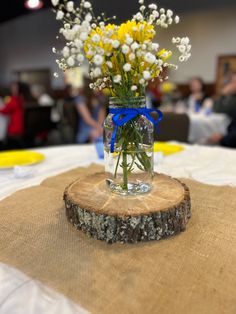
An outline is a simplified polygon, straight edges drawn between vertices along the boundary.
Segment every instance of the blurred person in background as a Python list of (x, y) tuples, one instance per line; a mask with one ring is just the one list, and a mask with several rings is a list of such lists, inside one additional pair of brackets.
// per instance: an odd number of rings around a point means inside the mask
[(147, 101), (147, 107), (150, 108), (157, 108), (160, 106), (162, 98), (162, 94), (160, 90), (160, 84), (159, 80), (155, 79), (156, 80), (150, 81), (148, 83), (146, 95)]
[(203, 80), (199, 77), (195, 77), (190, 80), (189, 85), (190, 94), (186, 101), (187, 110), (191, 113), (192, 112), (196, 112), (194, 113), (200, 112), (204, 112), (208, 113), (209, 110), (209, 113), (212, 109), (213, 102), (212, 101), (209, 97), (207, 97), (205, 93), (205, 89)]
[(80, 92), (82, 93), (77, 97), (76, 102), (76, 106), (78, 114), (78, 130), (76, 138), (77, 143), (86, 143), (90, 141), (95, 141), (100, 138), (103, 134), (103, 129), (102, 125), (105, 118), (105, 103), (104, 98), (101, 94), (97, 94), (92, 91), (86, 82), (84, 89)]
[(44, 86), (42, 85), (32, 85), (31, 89), (31, 93), (34, 98), (37, 102), (39, 106), (52, 106), (54, 105), (54, 101), (51, 97), (51, 96), (46, 93), (46, 90)]
[(9, 120), (8, 124), (7, 133), (7, 137), (6, 142), (3, 148), (6, 149), (23, 148), (24, 120), (24, 105), (28, 98), (30, 94), (29, 88), (27, 84), (20, 82), (13, 82), (11, 85), (11, 95), (0, 109), (0, 113), (7, 116)]
[(67, 103), (75, 103), (76, 98), (78, 95), (78, 88), (76, 88), (69, 84), (68, 83), (65, 87), (64, 94), (64, 102)]
[(226, 147), (236, 148), (236, 72), (231, 74), (231, 78), (228, 84), (226, 84), (222, 90), (221, 95), (219, 99), (215, 101), (214, 106), (213, 108), (215, 112), (227, 114), (231, 120), (231, 122), (228, 128), (228, 134), (224, 136), (221, 134), (215, 134), (211, 136), (208, 141), (211, 144), (219, 144)]

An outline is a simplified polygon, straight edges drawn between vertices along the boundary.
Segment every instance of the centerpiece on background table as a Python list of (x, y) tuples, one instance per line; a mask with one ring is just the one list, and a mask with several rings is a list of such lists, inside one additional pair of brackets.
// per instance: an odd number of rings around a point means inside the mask
[[(61, 56), (56, 61), (60, 69), (64, 71), (72, 67), (80, 66), (86, 61), (89, 65), (89, 74), (92, 81), (89, 88), (101, 90), (106, 89), (110, 92), (109, 113), (104, 123), (105, 176), (100, 174), (99, 179), (106, 180), (107, 188), (116, 194), (123, 195), (136, 195), (138, 200), (140, 195), (144, 194), (145, 203), (148, 199), (146, 193), (151, 191), (149, 199), (150, 200), (157, 184), (164, 184), (168, 189), (168, 179), (166, 178), (158, 183), (153, 171), (153, 158), (154, 130), (162, 119), (162, 114), (159, 110), (146, 108), (145, 90), (149, 81), (159, 77), (160, 81), (168, 79), (162, 76), (163, 70), (167, 68), (177, 69), (176, 65), (169, 62), (173, 52), (162, 47), (154, 40), (159, 27), (166, 28), (175, 23), (179, 23), (179, 17), (174, 15), (171, 10), (159, 9), (156, 4), (145, 5), (143, 0), (139, 0), (140, 7), (139, 12), (126, 22), (119, 25), (113, 23), (114, 18), (106, 18), (104, 13), (96, 17), (89, 1), (82, 0), (77, 8), (73, 1), (63, 0), (64, 1), (52, 0), (56, 14), (56, 18), (64, 23), (59, 33), (66, 39), (66, 46), (60, 51), (53, 47), (53, 52)], [(114, 226), (114, 219), (121, 219), (119, 222), (121, 230), (116, 226), (111, 227), (110, 234), (114, 233), (111, 241), (134, 242), (142, 240), (146, 237), (139, 234), (135, 241), (133, 236), (126, 239), (124, 235), (124, 226), (133, 229), (139, 226), (145, 234), (145, 226), (136, 221), (132, 221), (133, 215), (148, 216), (147, 223), (153, 212), (153, 206), (146, 204), (147, 211), (138, 210), (126, 215), (112, 210), (113, 214), (109, 217), (109, 211), (105, 214), (98, 209), (96, 213), (85, 210), (86, 204), (80, 205), (81, 198), (76, 200), (78, 207), (73, 206), (73, 200), (68, 195), (73, 191), (71, 186), (65, 193), (65, 197), (68, 215), (75, 225), (79, 228), (98, 238), (103, 239), (102, 224), (109, 225), (108, 219)], [(178, 213), (176, 230), (170, 232), (166, 229), (166, 234), (173, 234), (183, 228), (188, 220), (190, 205), (187, 188), (176, 180), (169, 178), (170, 184), (170, 190), (178, 196), (178, 201), (183, 210)], [(191, 47), (188, 37), (176, 37), (171, 39), (180, 53), (179, 62), (187, 61), (190, 56)], [(90, 178), (86, 184), (94, 194), (93, 183), (99, 185), (95, 178)], [(176, 204), (170, 202), (167, 208), (172, 210)], [(159, 219), (163, 218), (160, 213), (162, 207), (158, 207)], [(94, 214), (101, 215), (98, 220), (94, 219)], [(89, 208), (98, 206), (95, 201)], [(156, 236), (151, 238), (161, 238), (156, 232)], [(80, 181), (79, 190), (83, 189)], [(179, 183), (183, 189), (178, 190)], [(113, 207), (117, 205), (114, 200)], [(100, 194), (101, 198), (101, 189), (98, 189)], [(167, 205), (161, 202), (163, 207)], [(102, 222), (104, 216), (106, 221)], [(74, 190), (76, 185), (72, 185)], [(127, 199), (127, 204), (131, 201)]]

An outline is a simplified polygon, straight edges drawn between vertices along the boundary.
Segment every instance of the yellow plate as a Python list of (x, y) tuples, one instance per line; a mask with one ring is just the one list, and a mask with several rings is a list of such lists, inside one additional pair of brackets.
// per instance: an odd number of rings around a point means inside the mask
[(183, 150), (184, 150), (184, 147), (180, 145), (165, 143), (167, 142), (155, 142), (154, 145), (154, 152), (161, 152), (165, 155), (169, 155), (174, 154)]
[(29, 151), (19, 150), (21, 151), (11, 151), (1, 152), (0, 155), (0, 169), (5, 169), (12, 168), (15, 166), (24, 166), (31, 165), (42, 162), (45, 158), (43, 154), (35, 152)]

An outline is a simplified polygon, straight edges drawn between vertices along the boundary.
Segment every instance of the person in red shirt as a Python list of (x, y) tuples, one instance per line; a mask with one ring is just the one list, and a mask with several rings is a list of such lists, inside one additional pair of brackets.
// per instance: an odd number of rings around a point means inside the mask
[(15, 82), (11, 84), (11, 95), (5, 105), (0, 109), (0, 113), (9, 117), (9, 121), (8, 125), (6, 145), (6, 149), (18, 148), (22, 148), (23, 144), (22, 145), (23, 140), (24, 130), (24, 102), (26, 91), (29, 88), (23, 83), (19, 82)]

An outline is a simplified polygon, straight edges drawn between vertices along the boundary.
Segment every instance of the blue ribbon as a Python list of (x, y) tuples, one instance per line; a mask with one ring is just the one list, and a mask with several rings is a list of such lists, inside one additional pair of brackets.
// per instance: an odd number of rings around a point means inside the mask
[[(156, 109), (149, 109), (145, 107), (146, 108), (111, 108), (109, 109), (109, 113), (113, 114), (112, 120), (115, 126), (115, 128), (112, 135), (111, 142), (110, 150), (112, 154), (114, 152), (115, 140), (117, 135), (118, 129), (118, 128), (122, 126), (139, 115), (143, 115), (144, 116), (156, 126), (159, 124), (163, 117), (163, 115), (161, 111)], [(158, 118), (154, 119), (151, 115), (152, 112), (156, 112), (158, 114)]]

